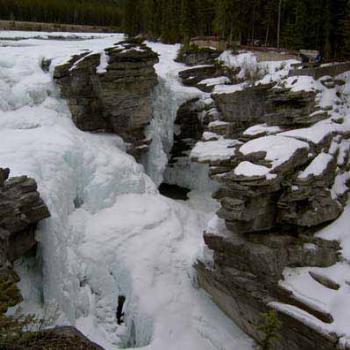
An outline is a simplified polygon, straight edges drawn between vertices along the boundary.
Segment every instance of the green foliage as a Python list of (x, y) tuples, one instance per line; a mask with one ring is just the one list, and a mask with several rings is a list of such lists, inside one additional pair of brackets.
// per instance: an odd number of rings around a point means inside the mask
[(29, 21), (55, 23), (79, 24), (88, 25), (111, 26), (121, 26), (121, 7), (113, 0), (86, 0), (84, 1), (78, 0), (0, 0), (1, 20)]
[(0, 280), (0, 349), (5, 349), (11, 345), (17, 345), (24, 339), (31, 337), (31, 332), (32, 328), (36, 323), (35, 317), (31, 315), (27, 316), (6, 316), (5, 313), (9, 307), (16, 305), (21, 299), (20, 293), (9, 271), (7, 278), (2, 277)]
[(349, 59), (350, 57), (350, 0), (347, 3), (346, 11), (345, 13), (345, 17), (342, 22), (341, 33), (343, 41), (343, 43), (342, 52), (345, 57)]
[(22, 299), (15, 282), (17, 282), (16, 275), (12, 275), (12, 270), (7, 273), (9, 274), (3, 273), (8, 276), (0, 278), (0, 349), (27, 349), (26, 344), (30, 343), (35, 344), (37, 338), (41, 336), (40, 331), (42, 331), (47, 323), (52, 323), (53, 319), (57, 317), (57, 309), (45, 309), (44, 317), (40, 318), (33, 315), (23, 315), (17, 314), (9, 316), (5, 314), (9, 307), (16, 306)]
[(0, 316), (0, 348), (5, 349), (13, 345), (18, 345), (26, 342), (34, 337), (35, 337), (34, 328), (37, 322), (36, 318), (32, 315), (24, 316), (6, 316), (2, 313)]
[[(189, 37), (194, 36), (209, 36), (216, 35), (230, 43), (238, 41), (244, 44), (253, 44), (257, 42), (271, 46), (277, 45), (277, 31), (278, 11), (280, 0), (253, 0), (249, 1), (241, 0), (124, 0), (124, 14), (125, 22), (130, 21), (134, 24), (123, 27), (127, 33), (133, 35), (143, 32), (152, 38), (160, 38), (166, 42), (183, 42), (185, 46), (189, 46)], [(349, 33), (350, 29), (349, 11), (345, 12), (348, 0), (282, 0), (281, 25), (281, 42), (284, 47), (291, 49), (317, 49), (327, 58), (338, 56), (350, 50), (343, 48), (346, 41), (346, 46), (350, 45)]]
[(14, 282), (16, 281), (9, 271), (8, 276), (4, 276), (0, 278), (0, 314), (5, 313), (9, 307), (15, 306), (16, 304), (22, 300), (20, 293), (15, 283)]
[(261, 350), (271, 350), (275, 342), (279, 340), (280, 336), (279, 335), (279, 331), (282, 325), (277, 316), (277, 312), (275, 310), (271, 310), (261, 315), (262, 319), (262, 323), (258, 326), (258, 330), (263, 334), (263, 338), (261, 342), (260, 341)]
[[(277, 42), (277, 33), (278, 11), (280, 0), (122, 0), (0, 0), (1, 19), (58, 23), (99, 25), (106, 26), (122, 27), (125, 32), (131, 36), (142, 34), (151, 39), (161, 39), (165, 42), (183, 42), (185, 46), (189, 45), (191, 36), (210, 36), (215, 35), (231, 43), (239, 40), (242, 44), (256, 44), (256, 42), (270, 46), (275, 46)], [(339, 57), (350, 57), (350, 6), (348, 0), (282, 0), (281, 23), (281, 45), (290, 49), (318, 49), (326, 58)]]

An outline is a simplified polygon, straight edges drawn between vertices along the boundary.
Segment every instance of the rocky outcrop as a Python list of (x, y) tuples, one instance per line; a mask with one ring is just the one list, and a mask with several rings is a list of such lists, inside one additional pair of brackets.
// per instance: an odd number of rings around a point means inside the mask
[(153, 65), (158, 62), (158, 56), (148, 47), (135, 41), (117, 43), (114, 47), (106, 49), (101, 53), (94, 53), (86, 52), (73, 58), (68, 62), (55, 68), (54, 77), (61, 90), (62, 96), (66, 98), (72, 114), (73, 120), (77, 127), (84, 131), (105, 132), (113, 132), (122, 137), (129, 146), (128, 151), (138, 158), (142, 152), (146, 151), (151, 140), (145, 138), (144, 129), (149, 123), (152, 117), (151, 94), (153, 88), (158, 82)]
[[(308, 235), (293, 236), (283, 233), (242, 235), (231, 232), (226, 236), (222, 236), (215, 233), (206, 232), (203, 236), (208, 247), (214, 251), (214, 266), (210, 266), (198, 261), (196, 266), (200, 286), (210, 293), (213, 299), (222, 309), (231, 318), (248, 334), (260, 342), (264, 335), (258, 330), (262, 320), (261, 316), (272, 304), (277, 302), (294, 306), (323, 322), (329, 323), (333, 321), (331, 315), (307, 303), (291, 292), (285, 289), (278, 283), (286, 267), (301, 267), (305, 266), (316, 267), (330, 267), (338, 261), (340, 248), (338, 243), (333, 241), (325, 241), (313, 238)], [(324, 333), (285, 313), (279, 312), (277, 317), (281, 320), (280, 339), (273, 349), (306, 350), (317, 348), (324, 349), (335, 349), (339, 338), (333, 333)]]
[[(257, 329), (262, 321), (261, 316), (267, 309), (269, 304), (277, 301), (298, 307), (320, 320), (331, 323), (331, 316), (312, 307), (278, 285), (283, 271), (286, 267), (316, 266), (327, 267), (332, 265), (337, 261), (340, 247), (337, 242), (319, 240), (305, 236), (294, 237), (279, 233), (264, 235), (259, 234), (241, 235), (230, 232), (227, 236), (221, 236), (216, 233), (205, 232), (204, 239), (208, 247), (214, 251), (214, 266), (208, 266), (201, 262), (196, 265), (200, 286), (209, 292), (215, 302), (248, 334), (259, 341), (265, 336)], [(299, 320), (280, 312), (278, 316), (282, 323), (280, 343), (273, 349), (304, 350), (314, 349), (317, 343), (319, 349), (335, 349), (338, 338), (331, 334), (323, 334), (309, 327)]]
[(194, 146), (197, 141), (201, 138), (205, 128), (209, 121), (203, 116), (205, 112), (205, 107), (202, 102), (202, 101), (197, 98), (186, 102), (179, 107), (175, 121), (175, 127), (176, 131), (174, 135), (174, 141), (171, 153), (171, 157), (169, 163), (172, 164), (180, 157), (188, 156), (189, 152)]
[(58, 327), (56, 328), (50, 329), (38, 332), (34, 332), (26, 335), (19, 341), (15, 344), (6, 346), (4, 350), (20, 350), (24, 349), (31, 350), (40, 350), (44, 349), (59, 350), (64, 349), (71, 350), (75, 349), (94, 350), (103, 350), (102, 347), (92, 342), (87, 338), (79, 331), (73, 327)]
[(181, 49), (176, 61), (184, 63), (189, 66), (211, 64), (215, 63), (216, 59), (220, 56), (221, 52), (215, 49), (209, 48), (201, 48), (192, 44), (188, 49), (182, 48)]
[(10, 173), (9, 169), (0, 169), (0, 283), (2, 287), (0, 302), (1, 305), (13, 306), (21, 300), (21, 297), (14, 285), (19, 281), (17, 274), (12, 269), (12, 263), (16, 260), (35, 247), (37, 243), (34, 235), (36, 226), (39, 221), (50, 216), (48, 209), (42, 200), (38, 191), (36, 182), (32, 179), (25, 176), (9, 178)]
[(179, 75), (183, 84), (186, 86), (194, 86), (204, 92), (212, 92), (216, 84), (230, 84), (234, 82), (238, 83), (242, 80), (236, 77), (240, 70), (239, 68), (235, 69), (230, 69), (217, 63), (211, 65), (207, 65), (191, 68), (180, 72)]
[(310, 125), (328, 117), (327, 111), (323, 111), (317, 104), (316, 99), (316, 92), (312, 91), (309, 92), (301, 91), (294, 92), (287, 88), (275, 88), (275, 83), (270, 84), (249, 87), (242, 90), (231, 93), (217, 94), (213, 94), (213, 98), (219, 111), (222, 113), (222, 120), (231, 123), (236, 131), (240, 132), (252, 125), (257, 124), (266, 123), (270, 125), (275, 125), (287, 127), (298, 127)]
[[(15, 306), (22, 301), (22, 297), (16, 285), (19, 281), (19, 277), (12, 267), (13, 262), (33, 249), (37, 244), (34, 234), (37, 223), (50, 216), (49, 211), (39, 194), (35, 180), (24, 176), (9, 178), (10, 170), (0, 168), (0, 317), (2, 323), (0, 345), (1, 349), (8, 350), (17, 350), (28, 349), (32, 350), (51, 349), (74, 349), (103, 350), (103, 348), (92, 342), (76, 329), (72, 327), (61, 327), (35, 332), (17, 334), (20, 321), (17, 322), (3, 316), (9, 307)], [(9, 335), (11, 329), (13, 326), (13, 333)]]
[[(282, 325), (279, 331), (280, 338), (273, 349), (282, 350), (337, 349), (340, 336), (303, 320), (309, 317), (321, 324), (330, 325), (335, 321), (331, 313), (314, 303), (308, 302), (283, 284), (285, 269), (303, 267), (324, 268), (332, 266), (342, 259), (338, 242), (315, 238), (314, 234), (323, 225), (336, 219), (342, 213), (349, 189), (350, 149), (349, 134), (342, 118), (331, 118), (331, 108), (320, 106), (320, 90), (306, 92), (273, 83), (266, 85), (250, 86), (234, 89), (230, 92), (212, 94), (212, 101), (207, 111), (192, 109), (193, 113), (190, 118), (184, 118), (179, 129), (174, 147), (181, 150), (178, 154), (189, 154), (192, 160), (209, 164), (209, 174), (220, 186), (213, 196), (221, 205), (216, 217), (217, 225), (210, 225), (204, 236), (204, 241), (213, 254), (212, 261), (198, 261), (196, 265), (199, 285), (206, 290), (225, 313), (230, 317), (247, 333), (260, 342), (264, 336), (259, 329), (263, 313), (272, 308), (276, 309)], [(310, 276), (326, 289), (338, 290), (340, 285), (328, 277), (310, 270)], [(335, 88), (332, 83), (322, 84), (326, 89)], [(196, 126), (187, 125), (187, 120), (194, 120)], [(191, 79), (190, 71), (183, 74)], [(204, 130), (202, 136), (198, 137), (200, 130)]]

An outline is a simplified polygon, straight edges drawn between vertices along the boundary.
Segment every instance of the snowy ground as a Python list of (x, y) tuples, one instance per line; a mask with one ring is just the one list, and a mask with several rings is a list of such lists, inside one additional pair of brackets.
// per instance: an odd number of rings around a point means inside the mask
[[(133, 158), (126, 154), (121, 139), (114, 135), (96, 135), (79, 131), (73, 124), (65, 102), (59, 96), (50, 73), (44, 73), (39, 66), (42, 58), (52, 58), (54, 66), (75, 54), (87, 49), (99, 52), (122, 39), (121, 35), (101, 37), (93, 40), (69, 41), (40, 40), (27, 38), (37, 34), (1, 32), (0, 37), (27, 37), (8, 47), (5, 39), (0, 42), (0, 167), (11, 167), (12, 176), (26, 174), (37, 179), (40, 193), (51, 211), (52, 217), (39, 225), (40, 259), (34, 262), (24, 262), (16, 266), (22, 278), (20, 285), (25, 298), (22, 308), (30, 312), (46, 305), (58, 306), (56, 323), (73, 324), (107, 349), (140, 347), (157, 350), (172, 349), (198, 350), (213, 349), (251, 349), (252, 343), (229, 319), (224, 316), (203, 292), (195, 288), (192, 264), (202, 246), (202, 232), (211, 215), (194, 208), (198, 199), (194, 198), (190, 207), (160, 196), (155, 185)], [(161, 135), (152, 150), (149, 164), (156, 182), (161, 181), (160, 174), (165, 161), (160, 145), (170, 147), (173, 130), (164, 129), (166, 125), (173, 125), (174, 108), (185, 98), (196, 95), (199, 91), (183, 89), (174, 77), (181, 66), (172, 61), (178, 48), (154, 43), (151, 47), (161, 54), (157, 70), (160, 77), (160, 85), (154, 97), (154, 105), (158, 116), (149, 133)], [(126, 324), (116, 329), (115, 312), (118, 294), (126, 295)], [(162, 114), (161, 108), (171, 105), (170, 113)], [(168, 100), (170, 93), (175, 95), (173, 102)]]

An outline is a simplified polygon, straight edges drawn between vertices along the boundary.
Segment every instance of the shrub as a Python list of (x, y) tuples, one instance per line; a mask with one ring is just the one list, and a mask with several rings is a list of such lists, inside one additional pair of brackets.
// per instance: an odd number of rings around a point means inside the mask
[(274, 309), (260, 315), (262, 319), (261, 324), (257, 327), (259, 331), (264, 335), (260, 343), (261, 350), (272, 350), (274, 343), (280, 339), (279, 332), (281, 328), (281, 323), (278, 319), (277, 313)]

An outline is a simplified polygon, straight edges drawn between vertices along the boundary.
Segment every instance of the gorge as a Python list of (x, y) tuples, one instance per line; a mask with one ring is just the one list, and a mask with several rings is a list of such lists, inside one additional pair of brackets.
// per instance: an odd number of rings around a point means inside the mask
[[(260, 343), (264, 336), (259, 330), (262, 313), (275, 309), (282, 323), (276, 349), (348, 349), (350, 340), (345, 321), (349, 315), (349, 246), (345, 224), (350, 212), (346, 205), (349, 180), (350, 128), (350, 75), (346, 72), (336, 77), (288, 77), (293, 59), (277, 62), (257, 62), (251, 53), (209, 55), (210, 62), (191, 58), (189, 67), (175, 60), (180, 46), (138, 41), (125, 41), (123, 35), (100, 35), (75, 41), (44, 40), (31, 37), (9, 43), (2, 37), (0, 104), (0, 167), (9, 168), (14, 176), (27, 175), (36, 180), (40, 194), (52, 216), (38, 224), (35, 237), (39, 244), (35, 254), (17, 260), (13, 265), (20, 279), (17, 284), (24, 300), (19, 306), (24, 313), (45, 313), (47, 308), (56, 310), (54, 320), (47, 321), (48, 326), (72, 325), (105, 349), (131, 348), (164, 349), (253, 349), (253, 342), (239, 328)], [(163, 183), (189, 189), (187, 201), (173, 200), (160, 195), (157, 188)], [(115, 312), (119, 295), (125, 296), (125, 324), (117, 325)]]

